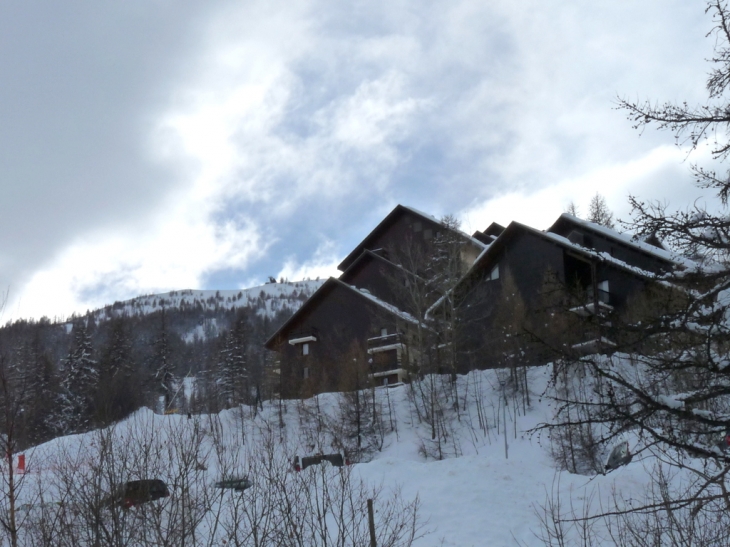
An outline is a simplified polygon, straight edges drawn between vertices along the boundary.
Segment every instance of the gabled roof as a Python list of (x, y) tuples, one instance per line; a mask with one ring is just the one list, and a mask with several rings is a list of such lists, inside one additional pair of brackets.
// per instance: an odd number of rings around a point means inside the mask
[[(398, 204), (353, 250), (352, 250), (338, 266), (339, 271), (344, 271), (361, 255), (363, 251), (371, 247), (371, 242), (385, 232), (401, 217), (405, 214), (409, 214), (417, 217), (423, 221), (430, 223), (435, 228), (443, 228), (443, 224), (439, 220), (432, 216), (410, 207)], [(473, 237), (459, 230), (454, 230), (464, 238), (479, 248), (484, 248), (484, 243)]]
[(345, 281), (351, 273), (355, 271), (358, 267), (367, 262), (372, 261), (381, 261), (385, 263), (392, 264), (387, 258), (380, 253), (380, 249), (371, 250), (365, 249), (361, 254), (352, 261), (339, 277), (339, 279)]
[(490, 236), (498, 237), (506, 228), (495, 222), (492, 222), (483, 233)]
[(653, 258), (662, 260), (668, 263), (687, 265), (687, 260), (680, 256), (665, 249), (661, 244), (656, 237), (645, 239), (641, 239), (635, 236), (618, 232), (610, 228), (585, 220), (576, 217), (567, 213), (563, 213), (547, 231), (560, 235), (566, 234), (574, 227), (579, 227), (632, 248)]
[[(657, 274), (636, 267), (609, 255), (608, 253), (595, 251), (572, 242), (565, 237), (556, 233), (540, 231), (518, 222), (511, 222), (504, 231), (477, 259), (469, 270), (457, 285), (461, 285), (473, 277), (475, 273), (493, 265), (494, 261), (510, 243), (514, 238), (523, 233), (527, 233), (551, 242), (587, 258), (610, 264), (615, 267), (646, 278), (655, 277)], [(683, 265), (687, 262), (680, 257), (676, 257), (669, 252), (658, 249), (662, 254), (661, 256), (650, 253), (654, 258), (659, 258), (669, 266), (674, 265)], [(622, 242), (624, 238), (630, 240), (628, 236), (614, 238)]]
[(490, 245), (505, 229), (504, 227), (494, 222), (485, 230), (483, 231), (477, 231), (471, 236), (486, 245)]
[(367, 262), (372, 261), (380, 262), (390, 267), (401, 271), (410, 276), (417, 277), (417, 274), (410, 272), (400, 265), (396, 264), (378, 252), (378, 250), (371, 251), (366, 249), (357, 257), (339, 277), (341, 281), (348, 283), (349, 274), (353, 272), (361, 265)]
[(431, 216), (411, 208), (399, 204), (352, 250), (338, 266), (339, 270), (344, 271), (361, 255), (363, 251), (369, 247), (370, 242), (385, 232), (401, 217), (406, 213), (414, 215), (429, 223), (439, 225), (438, 220)]
[(273, 349), (274, 344), (281, 335), (293, 324), (301, 317), (306, 314), (311, 306), (315, 305), (325, 298), (336, 288), (343, 288), (359, 296), (365, 300), (377, 306), (381, 309), (408, 322), (416, 324), (418, 323), (417, 319), (411, 315), (384, 301), (376, 297), (367, 291), (356, 288), (334, 277), (330, 277), (316, 292), (307, 299), (304, 303), (263, 345), (268, 349)]

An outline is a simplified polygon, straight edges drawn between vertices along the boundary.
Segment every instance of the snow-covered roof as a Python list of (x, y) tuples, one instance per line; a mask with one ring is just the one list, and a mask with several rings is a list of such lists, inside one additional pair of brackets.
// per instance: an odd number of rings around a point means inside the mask
[[(518, 231), (526, 232), (542, 238), (550, 240), (585, 256), (590, 257), (645, 278), (658, 278), (659, 274), (634, 266), (612, 256), (608, 253), (596, 251), (573, 242), (561, 235), (548, 231), (541, 231), (526, 225), (516, 222), (512, 222), (499, 237), (480, 254), (462, 280), (463, 281), (471, 277), (472, 273), (481, 268), (485, 261), (489, 261), (488, 257), (496, 253), (507, 244), (507, 240)], [(604, 228), (602, 231), (609, 237), (627, 242), (637, 248), (641, 248), (642, 251), (649, 253), (643, 246), (650, 247), (656, 249), (657, 253), (650, 253), (668, 263), (688, 266), (692, 263), (685, 258), (661, 249), (657, 249), (648, 244), (639, 241), (641, 247), (628, 236), (603, 227), (599, 227), (592, 223), (587, 223), (586, 227), (593, 228), (593, 227)], [(572, 221), (575, 217), (567, 215), (568, 219)], [(561, 218), (566, 217), (565, 213)]]
[[(443, 226), (441, 221), (430, 215), (413, 208), (399, 204), (351, 251), (342, 261), (337, 267), (342, 271), (346, 270), (360, 255), (370, 239), (374, 236), (379, 233), (403, 212), (408, 212), (436, 225)], [(483, 248), (485, 244), (472, 236), (458, 229), (454, 229), (454, 232), (459, 234), (465, 240), (469, 242), (479, 249)]]
[[(459, 229), (455, 229), (451, 228), (456, 232), (472, 243), (479, 248), (484, 248), (487, 244), (482, 242), (465, 232)], [(442, 224), (440, 220), (433, 216), (416, 209), (409, 206), (400, 206), (413, 213), (429, 219), (437, 223)]]
[(619, 232), (615, 230), (574, 216), (567, 213), (563, 213), (548, 231), (550, 234), (553, 227), (561, 220), (566, 220), (573, 224), (589, 229), (607, 238), (615, 240), (648, 254), (663, 260), (686, 266), (691, 266), (691, 261), (682, 256), (662, 248), (653, 245), (634, 235)]
[(323, 298), (325, 293), (335, 286), (342, 287), (373, 303), (382, 309), (410, 323), (418, 324), (417, 319), (410, 314), (401, 310), (395, 306), (378, 298), (365, 289), (359, 289), (342, 281), (338, 278), (330, 277), (324, 283), (280, 328), (265, 342), (264, 346), (272, 350), (271, 345), (277, 338), (282, 333), (304, 313), (305, 313), (312, 302), (316, 302), (319, 298)]
[(596, 258), (603, 262), (610, 263), (620, 268), (631, 272), (646, 278), (653, 278), (658, 277), (656, 273), (645, 270), (629, 264), (616, 258), (605, 252), (599, 252), (582, 246), (572, 242), (566, 238), (557, 234), (550, 232), (540, 232), (534, 229), (533, 231), (557, 242), (566, 247), (569, 247), (584, 255)]
[(419, 322), (413, 315), (401, 310), (395, 306), (378, 298), (365, 289), (359, 289), (356, 287), (343, 282), (339, 280), (336, 281), (358, 294), (366, 298), (390, 313), (397, 316), (402, 319), (413, 324), (418, 324)]

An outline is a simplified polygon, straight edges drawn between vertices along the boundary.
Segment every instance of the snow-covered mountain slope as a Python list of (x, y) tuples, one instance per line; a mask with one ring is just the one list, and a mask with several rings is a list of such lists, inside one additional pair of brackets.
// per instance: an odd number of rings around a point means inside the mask
[(146, 295), (122, 302), (116, 302), (91, 313), (97, 321), (121, 315), (132, 316), (149, 314), (164, 308), (193, 309), (197, 308), (204, 311), (248, 307), (256, 308), (259, 315), (272, 317), (275, 313), (286, 309), (294, 311), (299, 308), (304, 301), (323, 284), (324, 280), (306, 280), (295, 282), (270, 283), (260, 286), (237, 290), (183, 290), (160, 294)]
[[(434, 450), (430, 426), (419, 419), (410, 385), (379, 389), (360, 395), (369, 400), (374, 397), (377, 415), (385, 430), (381, 447), (347, 470), (370, 485), (383, 485), (386, 493), (399, 487), (404, 500), (420, 499), (420, 517), (428, 534), (415, 541), (414, 546), (539, 546), (541, 506), (550, 494), (561, 494), (565, 511), (570, 503), (580, 513), (584, 505), (610, 507), (611, 496), (636, 500), (648, 483), (647, 461), (633, 463), (605, 476), (590, 477), (557, 471), (546, 449), (547, 439), (527, 432), (550, 417), (550, 405), (539, 397), (550, 373), (548, 366), (530, 370), (531, 400), (524, 408), (519, 397), (511, 398), (505, 408), (501, 387), (507, 374), (495, 370), (475, 372), (458, 379), (460, 398), (458, 411), (450, 412), (449, 421), (441, 425), (445, 459), (438, 461), (423, 455)], [(220, 515), (231, 515), (237, 495), (269, 495), (268, 477), (276, 462), (291, 462), (292, 457), (335, 451), (329, 428), (343, 412), (348, 400), (344, 394), (330, 393), (308, 400), (266, 404), (260, 412), (244, 406), (212, 416), (155, 415), (145, 408), (113, 428), (115, 466), (127, 459), (129, 468), (118, 467), (119, 481), (134, 478), (161, 478), (171, 485), (178, 484), (182, 463), (172, 446), (190, 446), (197, 438), (201, 444), (189, 472), (209, 487), (237, 471), (248, 476), (255, 486), (244, 494), (221, 495), (210, 519), (203, 518), (196, 534), (203, 543), (224, 544), (224, 529), (212, 527)], [(44, 503), (64, 497), (64, 476), (73, 473), (76, 481), (90, 481), (104, 437), (99, 431), (56, 439), (26, 452), (27, 472), (20, 501), (28, 507), (39, 507), (37, 492), (45, 492)], [(152, 503), (161, 508), (175, 503), (183, 493), (174, 486), (170, 497)], [(264, 466), (253, 459), (269, 441), (274, 445)], [(300, 480), (317, 466), (297, 474), (288, 470), (284, 482)], [(337, 467), (322, 471), (331, 474), (343, 473)], [(305, 506), (296, 506), (298, 512), (307, 511)], [(147, 443), (152, 449), (142, 450)]]

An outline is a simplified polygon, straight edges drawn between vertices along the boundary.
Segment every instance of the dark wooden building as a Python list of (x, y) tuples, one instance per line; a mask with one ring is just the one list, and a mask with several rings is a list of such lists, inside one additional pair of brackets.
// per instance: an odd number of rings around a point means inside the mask
[[(479, 258), (454, 290), (471, 343), (463, 348), (462, 369), (490, 367), (490, 348), (482, 346), (494, 338), (489, 335), (496, 331), (505, 316), (498, 311), (505, 305), (504, 288), (507, 278), (519, 294), (528, 318), (545, 309), (547, 285), (558, 288), (571, 295), (571, 300), (561, 300), (562, 305), (572, 302), (567, 310), (579, 316), (594, 318), (595, 328), (586, 328), (576, 344), (584, 352), (604, 350), (613, 343), (597, 331), (607, 332), (612, 319), (623, 313), (637, 296), (644, 294), (649, 284), (654, 283), (657, 276), (682, 266), (682, 259), (665, 250), (657, 240), (652, 243), (564, 214), (545, 232), (514, 222), (510, 223)], [(545, 354), (536, 351), (531, 358), (539, 365)]]
[(435, 257), (450, 258), (460, 278), (488, 246), (481, 241), (414, 209), (399, 205), (337, 266), (342, 272), (339, 278), (330, 278), (266, 343), (266, 347), (278, 353), (283, 394), (287, 395), (337, 389), (351, 381), (344, 372), (353, 360), (363, 359), (365, 376), (381, 385), (391, 385), (406, 380), (409, 361), (415, 357), (406, 344), (410, 331), (418, 328), (427, 310), (443, 293), (437, 288), (414, 296), (414, 287), (423, 286), (424, 277), (433, 271)]
[[(267, 348), (278, 353), (283, 393), (287, 397), (315, 391), (342, 389), (353, 382), (348, 376), (351, 363), (358, 363), (363, 377), (384, 386), (404, 381), (421, 358), (412, 346), (413, 332), (430, 328), (429, 320), (439, 315), (460, 314), (459, 324), (465, 325), (459, 344), (459, 366), (462, 371), (497, 366), (489, 357), (490, 336), (504, 316), (498, 312), (505, 307), (504, 289), (507, 279), (519, 295), (526, 314), (538, 313), (547, 278), (582, 295), (574, 310), (577, 315), (593, 314), (599, 318), (621, 310), (658, 275), (681, 266), (681, 262), (655, 241), (641, 241), (563, 213), (546, 232), (513, 221), (505, 228), (495, 223), (471, 236), (414, 209), (399, 205), (342, 261), (340, 278), (330, 278), (266, 343)], [(583, 340), (585, 351), (600, 349), (596, 340)], [(458, 343), (454, 337), (437, 345), (441, 348)]]

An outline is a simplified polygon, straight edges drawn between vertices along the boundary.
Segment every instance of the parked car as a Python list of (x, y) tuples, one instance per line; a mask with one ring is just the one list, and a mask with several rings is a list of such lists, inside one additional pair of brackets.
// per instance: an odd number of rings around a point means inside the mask
[(222, 480), (215, 483), (215, 487), (223, 489), (232, 489), (241, 492), (251, 487), (252, 485), (251, 481), (246, 476), (241, 478), (231, 478)]
[(293, 464), (295, 471), (303, 470), (312, 465), (318, 465), (326, 462), (335, 467), (341, 467), (344, 465), (348, 465), (351, 463), (341, 454), (336, 453), (332, 454), (321, 454), (313, 456), (307, 456), (303, 457), (295, 456)]
[(109, 505), (118, 505), (126, 509), (166, 497), (170, 495), (168, 488), (164, 481), (157, 479), (143, 479), (128, 481), (120, 485), (108, 501)]

